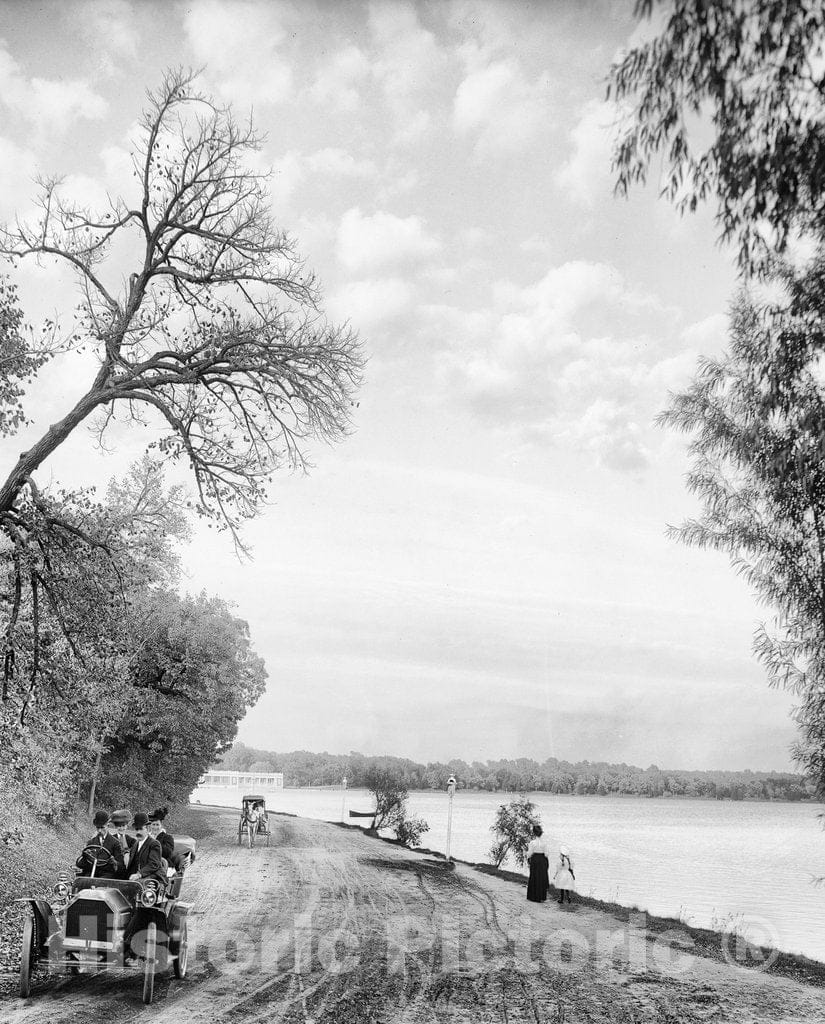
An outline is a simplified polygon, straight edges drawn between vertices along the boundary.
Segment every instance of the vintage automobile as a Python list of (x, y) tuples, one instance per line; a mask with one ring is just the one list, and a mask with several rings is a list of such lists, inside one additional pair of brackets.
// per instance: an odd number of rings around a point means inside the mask
[[(269, 826), (265, 800), (264, 796), (251, 794), (243, 797), (238, 830), (238, 845), (242, 845), (245, 837), (250, 850), (252, 848), (257, 836), (265, 837), (265, 844), (268, 848), (270, 843), (271, 831)], [(252, 813), (254, 807), (258, 811), (257, 816)]]
[[(96, 874), (114, 862), (112, 855), (102, 847), (87, 847), (82, 854), (92, 865), (92, 874), (70, 880), (66, 872), (61, 873), (49, 899), (30, 897), (16, 901), (25, 904), (27, 912), (23, 927), (19, 991), (22, 998), (30, 996), (33, 972), (40, 966), (50, 973), (77, 974), (106, 972), (143, 973), (143, 1002), (152, 1003), (155, 975), (172, 969), (175, 978), (184, 978), (187, 970), (187, 917), (191, 906), (179, 900), (185, 866), (194, 854), (195, 840), (185, 837), (176, 837), (174, 859), (177, 865), (165, 885), (152, 878), (139, 881), (108, 879)], [(134, 961), (126, 961), (123, 938), (128, 923), (135, 913), (141, 915), (132, 945), (139, 957)]]

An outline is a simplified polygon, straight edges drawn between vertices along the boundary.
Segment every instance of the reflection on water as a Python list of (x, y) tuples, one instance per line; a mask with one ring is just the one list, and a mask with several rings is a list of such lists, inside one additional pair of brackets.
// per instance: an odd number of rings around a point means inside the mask
[[(822, 808), (812, 804), (567, 796), (533, 793), (550, 844), (567, 843), (574, 861), (579, 892), (681, 919), (699, 926), (720, 927), (742, 921), (753, 922), (752, 935), (756, 939), (760, 918), (780, 949), (804, 953), (825, 962), (825, 886), (817, 886), (813, 880), (825, 874), (825, 836), (817, 816)], [(491, 842), (490, 827), (499, 804), (512, 798), (508, 795), (459, 791), (454, 798), (451, 851), (458, 859), (485, 861)], [(370, 810), (371, 800), (365, 791), (286, 789), (267, 797), (268, 808), (325, 820), (341, 820), (343, 810)], [(423, 791), (410, 793), (409, 811), (431, 823), (423, 845), (442, 851), (446, 846), (447, 794)], [(240, 804), (240, 791), (198, 790), (192, 797), (205, 802)]]

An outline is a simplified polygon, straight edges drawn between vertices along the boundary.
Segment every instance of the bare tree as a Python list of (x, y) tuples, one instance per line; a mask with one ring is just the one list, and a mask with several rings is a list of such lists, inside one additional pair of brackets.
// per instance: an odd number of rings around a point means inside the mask
[[(253, 170), (260, 141), (251, 124), (240, 125), (230, 112), (196, 90), (193, 73), (168, 72), (158, 90), (149, 95), (132, 159), (137, 190), (135, 202), (109, 197), (107, 210), (95, 211), (70, 202), (57, 179), (41, 179), (36, 217), (0, 227), (0, 255), (10, 261), (56, 259), (73, 268), (81, 299), (73, 332), (47, 321), (38, 333), (25, 330), (14, 289), (0, 280), (0, 434), (12, 434), (25, 422), (22, 395), (47, 359), (65, 348), (91, 349), (98, 358), (84, 395), (23, 454), (0, 483), (0, 555), (9, 585), (3, 599), (3, 703), (11, 699), (11, 683), (21, 670), (16, 633), (20, 620), (31, 620), (34, 640), (27, 659), (27, 693), (34, 695), (41, 664), (38, 635), (46, 606), (78, 657), (82, 622), (69, 629), (69, 608), (63, 606), (54, 552), (71, 553), (79, 565), (109, 556), (117, 579), (117, 553), (124, 547), (100, 530), (100, 517), (83, 511), (86, 498), (56, 499), (40, 492), (32, 474), (83, 422), (92, 422), (101, 440), (114, 419), (160, 423), (160, 436), (153, 444), (165, 459), (188, 461), (196, 484), (198, 512), (231, 531), (237, 545), (240, 525), (259, 511), (271, 473), (279, 467), (304, 467), (308, 439), (336, 440), (346, 434), (363, 364), (358, 340), (348, 327), (330, 326), (320, 309), (317, 285), (297, 255), (292, 240), (272, 222), (266, 174)], [(131, 273), (122, 274), (126, 254), (132, 254)]]
[[(305, 465), (304, 442), (311, 437), (334, 440), (345, 434), (363, 363), (357, 339), (348, 328), (328, 325), (319, 308), (317, 284), (297, 256), (292, 240), (272, 223), (266, 175), (249, 169), (249, 159), (261, 143), (251, 124), (243, 125), (196, 90), (192, 73), (170, 72), (149, 99), (141, 124), (141, 139), (132, 156), (139, 193), (136, 203), (111, 198), (105, 213), (81, 207), (63, 197), (57, 179), (40, 181), (39, 212), (33, 223), (16, 223), (0, 230), (0, 253), (10, 259), (55, 257), (75, 269), (81, 296), (79, 320), (71, 342), (95, 348), (100, 363), (86, 393), (20, 457), (0, 486), (0, 525), (13, 540), (20, 541), (19, 507), (24, 490), (37, 503), (31, 476), (82, 422), (97, 414), (96, 427), (102, 435), (115, 416), (139, 421), (153, 410), (165, 428), (157, 445), (167, 458), (188, 460), (196, 482), (198, 511), (235, 532), (242, 521), (258, 513), (266, 484), (276, 467)], [(133, 272), (117, 288), (111, 281), (128, 246), (136, 253)]]

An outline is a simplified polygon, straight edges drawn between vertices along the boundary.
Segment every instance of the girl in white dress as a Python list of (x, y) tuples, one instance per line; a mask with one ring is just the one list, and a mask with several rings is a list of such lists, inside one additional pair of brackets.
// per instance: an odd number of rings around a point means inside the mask
[(568, 903), (572, 902), (571, 893), (575, 883), (575, 877), (572, 860), (571, 860), (568, 849), (565, 845), (561, 845), (559, 853), (559, 858), (554, 878), (554, 884), (559, 896), (558, 902), (563, 905), (566, 893)]

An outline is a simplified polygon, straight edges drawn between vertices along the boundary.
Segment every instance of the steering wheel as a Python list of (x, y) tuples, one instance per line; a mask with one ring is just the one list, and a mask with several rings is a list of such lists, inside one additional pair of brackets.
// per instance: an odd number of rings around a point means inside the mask
[(107, 867), (111, 864), (116, 864), (115, 858), (111, 852), (104, 847), (96, 846), (87, 846), (82, 851), (81, 858), (91, 862), (97, 868)]

